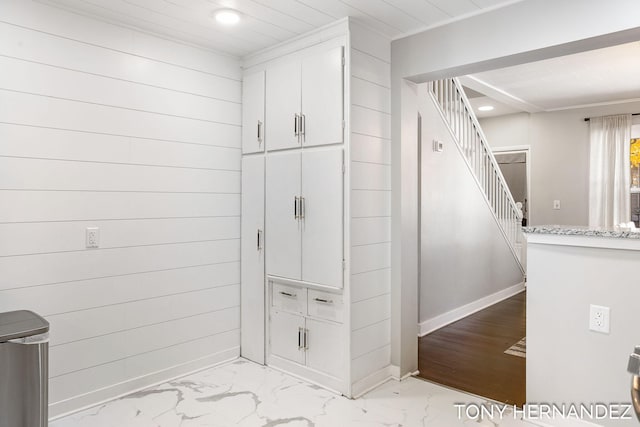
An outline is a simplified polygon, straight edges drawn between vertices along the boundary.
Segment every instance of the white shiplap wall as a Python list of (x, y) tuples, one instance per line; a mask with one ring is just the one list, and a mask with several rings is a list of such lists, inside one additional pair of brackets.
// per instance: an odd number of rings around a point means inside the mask
[[(239, 286), (241, 73), (239, 60), (102, 22), (29, 0), (2, 0), (0, 22), (0, 311), (31, 308), (51, 321), (50, 375), (51, 416), (61, 413), (197, 368), (239, 355)], [(100, 227), (101, 248), (85, 250), (85, 227)]]
[(357, 395), (376, 382), (386, 378), (390, 361), (390, 238), (391, 216), (390, 115), (390, 40), (352, 20), (350, 27), (351, 35), (351, 138), (350, 143), (351, 173), (351, 378), (353, 385), (353, 394)]

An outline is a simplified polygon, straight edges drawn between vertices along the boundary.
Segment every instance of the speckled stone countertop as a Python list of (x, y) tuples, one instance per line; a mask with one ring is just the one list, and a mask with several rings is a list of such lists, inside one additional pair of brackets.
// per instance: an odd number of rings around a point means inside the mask
[(604, 228), (576, 226), (544, 225), (542, 226), (523, 227), (522, 231), (527, 234), (540, 234), (555, 235), (578, 236), (615, 238), (626, 239), (640, 239), (640, 229), (633, 231), (629, 231), (628, 229), (614, 228)]

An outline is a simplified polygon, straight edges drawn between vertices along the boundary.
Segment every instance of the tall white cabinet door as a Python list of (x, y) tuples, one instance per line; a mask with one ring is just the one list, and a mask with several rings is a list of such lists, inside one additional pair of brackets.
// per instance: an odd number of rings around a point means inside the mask
[(271, 313), (270, 326), (270, 353), (295, 362), (301, 364), (305, 364), (304, 335), (305, 318), (301, 316), (275, 310)]
[(302, 280), (339, 288), (343, 287), (343, 153), (342, 148), (337, 147), (320, 150), (304, 151), (302, 155), (302, 193), (304, 208), (302, 248)]
[(241, 356), (264, 365), (265, 306), (264, 246), (264, 196), (265, 172), (264, 157), (260, 156), (244, 157), (242, 161), (242, 167), (241, 250)]
[(339, 143), (343, 142), (343, 67), (342, 63), (343, 53), (343, 47), (337, 47), (323, 53), (304, 58), (302, 62), (302, 111), (304, 115), (303, 138), (303, 145), (310, 146)]
[(299, 280), (301, 279), (301, 221), (296, 218), (296, 201), (300, 194), (301, 157), (299, 152), (272, 153), (267, 159), (266, 182), (266, 216), (267, 274), (282, 277)]
[(264, 151), (265, 111), (265, 72), (262, 71), (243, 77), (242, 100), (242, 150), (244, 154)]
[(319, 321), (311, 319), (306, 319), (307, 337), (307, 344), (306, 363), (308, 367), (325, 373), (338, 378), (343, 377), (345, 365), (345, 343), (343, 335), (343, 325), (334, 323)]
[(301, 69), (299, 60), (273, 66), (267, 70), (266, 81), (266, 142), (268, 150), (274, 150), (297, 147), (299, 146), (298, 130), (299, 124), (297, 119), (300, 113), (301, 103)]

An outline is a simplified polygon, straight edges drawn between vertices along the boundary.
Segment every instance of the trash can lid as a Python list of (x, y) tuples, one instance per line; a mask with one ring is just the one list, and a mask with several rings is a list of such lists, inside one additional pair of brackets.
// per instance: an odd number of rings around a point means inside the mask
[(27, 310), (21, 310), (1, 313), (0, 314), (0, 343), (15, 339), (22, 338), (45, 333), (49, 331), (49, 322), (37, 314)]

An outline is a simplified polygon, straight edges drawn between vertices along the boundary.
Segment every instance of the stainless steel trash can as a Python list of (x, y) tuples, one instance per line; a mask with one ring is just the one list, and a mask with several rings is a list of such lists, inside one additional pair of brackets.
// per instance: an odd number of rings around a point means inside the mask
[(631, 394), (633, 406), (637, 417), (640, 422), (640, 346), (636, 346), (634, 352), (630, 356), (628, 364), (628, 372), (632, 374), (631, 389)]
[(30, 311), (23, 310), (0, 313), (0, 427), (46, 427), (48, 423), (48, 377), (49, 323), (40, 316)]

